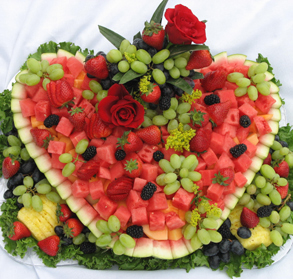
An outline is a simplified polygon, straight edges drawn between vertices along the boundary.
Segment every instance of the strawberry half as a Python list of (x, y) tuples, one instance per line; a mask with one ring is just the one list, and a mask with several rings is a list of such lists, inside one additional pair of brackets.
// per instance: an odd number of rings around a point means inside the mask
[(67, 81), (63, 80), (59, 80), (55, 81), (51, 81), (51, 82), (47, 84), (47, 93), (50, 103), (53, 107), (62, 107), (66, 106), (71, 102), (72, 102), (74, 95), (73, 90), (71, 86)]
[(86, 118), (85, 119), (86, 123), (86, 127), (85, 130), (87, 135), (90, 139), (99, 138), (105, 138), (109, 136), (111, 134), (112, 130), (112, 129), (107, 126), (102, 120), (97, 113), (94, 113), (91, 117), (90, 119)]
[(287, 177), (289, 176), (289, 171), (290, 171), (288, 163), (284, 160), (282, 161), (274, 167), (275, 172), (280, 175), (280, 177), (288, 178)]
[(85, 65), (84, 67), (87, 73), (99, 79), (105, 79), (108, 77), (109, 73), (106, 60), (102, 55), (98, 55), (98, 56), (92, 58), (86, 61)]
[(252, 211), (246, 207), (244, 207), (241, 214), (240, 219), (242, 225), (248, 228), (253, 228), (257, 226), (259, 222), (259, 218), (256, 213)]
[(20, 167), (20, 165), (19, 161), (16, 160), (11, 158), (12, 157), (7, 157), (3, 160), (2, 165), (2, 170), (3, 176), (6, 180), (7, 179), (11, 177), (17, 173)]
[(47, 148), (49, 144), (49, 141), (53, 139), (52, 138), (51, 134), (48, 130), (44, 129), (33, 128), (30, 130), (31, 136), (32, 134), (33, 139), (37, 146)]
[(162, 138), (161, 131), (158, 126), (154, 125), (151, 125), (151, 126), (140, 129), (135, 132), (138, 137), (144, 142), (151, 145), (156, 145), (160, 143)]
[(161, 50), (163, 47), (165, 35), (165, 32), (162, 25), (153, 21), (150, 22), (150, 23), (146, 21), (145, 23), (145, 27), (142, 33), (142, 38), (144, 42), (150, 46), (151, 46), (158, 50)]
[(75, 132), (79, 132), (84, 130), (85, 123), (85, 119), (86, 115), (84, 111), (84, 108), (78, 107), (74, 108), (72, 108), (69, 112), (70, 115), (68, 119), (70, 120), (70, 121), (74, 126), (74, 130)]
[(226, 167), (228, 168), (221, 168), (217, 174), (216, 172), (214, 179), (213, 178), (213, 183), (217, 183), (221, 185), (226, 186), (230, 185), (231, 183), (234, 179), (235, 174), (233, 169), (230, 167)]
[(130, 191), (133, 187), (133, 179), (128, 177), (122, 176), (117, 179), (112, 181), (108, 186), (107, 189), (107, 196), (111, 199), (115, 201), (117, 201), (125, 199), (128, 195)]
[(208, 106), (206, 109), (209, 115), (212, 120), (217, 126), (221, 125), (224, 121), (229, 111), (231, 104), (230, 100), (227, 101), (223, 103), (218, 103)]
[(143, 146), (143, 143), (139, 136), (136, 133), (129, 131), (123, 133), (122, 137), (118, 139), (118, 143), (117, 147), (119, 147), (119, 146), (126, 152), (133, 152), (141, 150)]
[(215, 70), (217, 71), (212, 71), (207, 73), (201, 81), (202, 88), (203, 87), (206, 91), (207, 92), (211, 92), (217, 90), (215, 89), (220, 89), (224, 87), (225, 85), (226, 80), (227, 76), (226, 72), (222, 70)]
[(15, 221), (8, 229), (7, 236), (12, 240), (18, 240), (27, 237), (31, 236), (31, 232), (29, 230), (23, 223), (19, 221)]
[(48, 237), (43, 240), (39, 241), (37, 245), (39, 246), (42, 251), (51, 256), (56, 256), (58, 252), (59, 249), (60, 239), (57, 235), (53, 235), (49, 237)]
[(193, 51), (190, 56), (188, 62), (187, 67), (186, 65), (186, 70), (198, 69), (202, 68), (207, 67), (211, 64), (213, 60), (209, 51), (210, 50), (200, 50), (196, 51)]
[(209, 132), (209, 131), (202, 128), (198, 129), (200, 130), (197, 130), (196, 134), (190, 141), (190, 150), (193, 151), (200, 153), (205, 151), (209, 148), (211, 139), (208, 134)]

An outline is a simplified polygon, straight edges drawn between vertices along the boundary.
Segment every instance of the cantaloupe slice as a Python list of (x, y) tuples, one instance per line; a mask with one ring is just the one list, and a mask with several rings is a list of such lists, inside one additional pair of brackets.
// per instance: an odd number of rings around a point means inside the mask
[(168, 233), (168, 239), (171, 240), (177, 241), (178, 240), (182, 238), (183, 237), (182, 230), (181, 228), (177, 228), (179, 229), (169, 230)]
[(164, 230), (151, 231), (148, 224), (142, 226), (143, 228), (143, 232), (150, 238), (156, 240), (168, 240), (168, 230), (166, 226)]

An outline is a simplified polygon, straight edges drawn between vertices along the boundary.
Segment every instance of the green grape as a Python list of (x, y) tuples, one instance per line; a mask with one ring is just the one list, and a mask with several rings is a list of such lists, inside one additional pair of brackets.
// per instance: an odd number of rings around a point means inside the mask
[(202, 247), (202, 243), (199, 239), (197, 234), (195, 234), (191, 239), (190, 243), (193, 249), (196, 250), (197, 250)]
[(91, 231), (87, 237), (89, 242), (91, 243), (95, 243), (97, 239), (97, 238)]
[(187, 65), (187, 60), (183, 57), (179, 57), (175, 59), (174, 62), (175, 67), (177, 67), (179, 69), (185, 68)]
[(271, 154), (273, 160), (275, 161), (282, 160), (283, 159), (283, 155), (280, 154), (280, 150), (277, 150), (273, 152), (272, 155)]
[(162, 50), (158, 52), (154, 55), (152, 59), (154, 64), (159, 64), (164, 62), (170, 55), (170, 51), (167, 49), (162, 49)]
[(20, 204), (24, 203), (22, 201), (22, 196), (19, 196), (17, 199), (17, 200)]
[(175, 182), (177, 179), (177, 174), (173, 173), (167, 173), (164, 178), (165, 183), (167, 184)]
[(270, 147), (274, 150), (278, 150), (282, 149), (282, 147), (281, 143), (275, 140), (273, 143), (274, 144)]
[(212, 229), (216, 229), (218, 225), (217, 221), (215, 219), (211, 218), (204, 218), (202, 222), (202, 223), (205, 228)]
[(184, 189), (188, 192), (192, 193), (193, 191), (194, 184), (193, 181), (188, 178), (182, 178), (180, 181), (181, 184)]
[(174, 155), (173, 153), (170, 157), (170, 162), (171, 166), (175, 169), (179, 169), (181, 167), (181, 163), (182, 163), (180, 159), (179, 155), (174, 153)]
[(39, 185), (45, 184), (49, 184), (50, 185), (49, 181), (45, 178), (41, 180), (35, 184), (36, 189)]
[(123, 55), (124, 53), (131, 44), (127, 39), (126, 39), (122, 40), (122, 41), (119, 47), (119, 50)]
[(40, 77), (38, 75), (34, 74), (30, 75), (30, 76), (26, 78), (26, 83), (28, 86), (32, 86), (37, 85), (40, 81)]
[(172, 99), (171, 97), (171, 104), (170, 108), (176, 111), (178, 106), (178, 100), (177, 99), (173, 97)]
[(41, 70), (42, 72), (46, 72), (48, 67), (50, 64), (48, 60), (42, 60), (41, 63)]
[(230, 82), (235, 83), (239, 78), (243, 78), (244, 76), (242, 73), (238, 72), (234, 72), (227, 75), (227, 80)]
[(82, 96), (84, 99), (91, 100), (93, 99), (95, 95), (94, 94), (91, 90), (85, 90), (82, 92)]
[(176, 113), (174, 109), (170, 108), (168, 110), (164, 110), (163, 113), (163, 115), (165, 118), (170, 120), (175, 118), (176, 117)]
[(175, 62), (174, 62), (173, 58), (170, 58), (164, 61), (164, 68), (167, 70), (171, 70), (174, 66)]
[(89, 83), (90, 90), (95, 93), (97, 93), (102, 90), (103, 90), (102, 86), (101, 85), (98, 81), (94, 80), (91, 80)]
[(264, 73), (260, 73), (255, 75), (251, 78), (254, 83), (260, 83), (265, 81), (265, 77), (266, 77)]
[(255, 200), (254, 201), (254, 205), (253, 209), (255, 212), (262, 206), (264, 206)]
[(207, 245), (211, 242), (210, 234), (209, 234), (207, 230), (203, 229), (200, 229), (197, 231), (197, 235), (199, 239), (202, 243), (202, 244)]
[(263, 176), (268, 179), (273, 179), (276, 174), (275, 171), (270, 165), (264, 164), (263, 166), (262, 164), (260, 171)]
[(52, 192), (52, 191), (47, 194), (46, 195), (47, 198), (51, 201), (55, 203), (59, 203), (61, 202), (61, 198), (57, 192)]
[(47, 194), (51, 192), (52, 190), (52, 186), (48, 184), (40, 184), (42, 185), (38, 185), (36, 188), (38, 193), (43, 194)]
[(25, 177), (24, 177), (23, 181), (23, 185), (24, 185), (28, 188), (33, 186), (34, 184), (34, 182), (32, 178), (33, 177), (27, 176)]
[(107, 246), (111, 243), (112, 239), (111, 235), (109, 234), (102, 234), (101, 236), (97, 238), (96, 243), (96, 244), (98, 247), (102, 247), (102, 248)]
[(144, 116), (144, 120), (142, 124), (141, 123), (142, 127), (148, 127), (152, 125), (153, 125), (152, 120), (148, 117), (145, 115)]
[(195, 234), (197, 230), (198, 229), (190, 224), (188, 224), (185, 229), (184, 232), (184, 238), (188, 240), (190, 240)]
[(218, 231), (212, 230), (208, 230), (209, 236), (210, 234), (211, 242), (218, 243), (222, 241), (222, 236)]
[(189, 170), (186, 168), (182, 168), (181, 170), (180, 168), (179, 175), (181, 178), (187, 178), (189, 174)]
[(269, 217), (269, 218), (271, 222), (271, 223), (276, 224), (280, 221), (280, 216), (278, 212), (274, 210)]
[(247, 92), (248, 96), (252, 101), (256, 101), (258, 97), (258, 92), (256, 87), (252, 85), (248, 87)]
[(259, 220), (259, 224), (263, 227), (266, 228), (270, 227), (271, 223), (269, 217), (262, 217), (264, 218), (259, 218), (260, 222)]
[(247, 92), (248, 88), (246, 87), (239, 87), (237, 88), (236, 88), (234, 92), (236, 97), (240, 97), (245, 95)]
[(37, 59), (31, 58), (29, 58), (26, 63), (27, 65), (27, 66), (31, 72), (36, 74), (37, 72), (41, 70), (41, 62), (36, 60)]
[(271, 204), (271, 200), (268, 196), (261, 193), (259, 193), (258, 195), (257, 193), (256, 199), (260, 204), (265, 205), (269, 205)]
[(163, 173), (159, 175), (158, 175), (156, 179), (156, 183), (160, 186), (165, 186), (166, 184), (164, 178), (166, 174), (167, 173)]
[(30, 208), (32, 204), (32, 194), (30, 193), (24, 193), (22, 196), (22, 201), (25, 208)]
[(265, 73), (268, 69), (268, 64), (266, 62), (262, 62), (258, 65), (257, 66), (254, 71), (255, 74)]
[(185, 219), (187, 223), (190, 223), (191, 222), (192, 212), (191, 211), (187, 211), (185, 214)]
[(167, 128), (167, 129), (170, 134), (170, 130), (171, 131), (178, 128), (179, 125), (177, 120), (175, 119), (173, 119), (169, 121)]
[(118, 239), (115, 243), (113, 247), (113, 250), (114, 254), (119, 255), (123, 255), (126, 251), (126, 247), (122, 244), (120, 240)]
[(108, 226), (111, 231), (116, 232), (120, 230), (120, 225), (121, 227), (120, 221), (117, 216), (113, 215), (111, 215), (108, 220)]
[(106, 97), (107, 97), (108, 93), (108, 91), (106, 90), (102, 90), (98, 92), (97, 95), (97, 100), (100, 101)]
[(284, 238), (287, 238), (288, 236), (288, 234), (282, 231), (281, 227), (277, 226), (275, 226), (274, 229), (280, 233)]
[(251, 80), (247, 78), (244, 77), (242, 78), (237, 79), (236, 84), (237, 85), (240, 87), (247, 87), (251, 84)]
[(87, 139), (83, 139), (81, 140), (77, 143), (77, 144), (75, 148), (76, 153), (81, 154), (83, 154), (86, 150), (89, 144), (89, 141)]
[(17, 137), (13, 135), (9, 135), (7, 138), (7, 140), (10, 146), (17, 146), (21, 147), (22, 145), (21, 141)]
[(280, 219), (282, 222), (288, 219), (291, 214), (291, 210), (289, 206), (287, 205), (286, 205), (279, 211)]
[(161, 126), (163, 126), (167, 124), (168, 123), (168, 119), (166, 118), (162, 115), (157, 115), (155, 116), (154, 116), (152, 120), (154, 125)]
[(288, 164), (291, 169), (293, 166), (293, 154), (291, 153), (290, 153), (285, 156), (285, 160)]
[(259, 93), (261, 93), (261, 94), (266, 96), (270, 94), (270, 84), (267, 82), (266, 81), (256, 84), (257, 90), (258, 88)]
[(245, 193), (244, 193), (242, 197), (239, 199), (238, 203), (241, 205), (245, 205), (249, 202), (251, 197), (250, 196), (249, 194)]
[(64, 74), (64, 73), (63, 69), (57, 69), (53, 70), (49, 75), (49, 78), (54, 81), (59, 80), (62, 78), (63, 78)]
[(21, 159), (25, 161), (27, 161), (31, 158), (26, 148), (22, 148), (20, 152)]
[(130, 66), (132, 70), (140, 74), (144, 74), (146, 73), (148, 69), (147, 65), (142, 62), (138, 61), (133, 61), (135, 62), (132, 62)]
[(148, 52), (147, 51), (143, 49), (140, 49), (136, 51), (135, 55), (137, 59), (145, 64), (147, 64), (147, 65), (151, 63), (152, 59), (152, 58)]
[(284, 156), (287, 156), (285, 155), (289, 154), (290, 151), (288, 147), (282, 147), (280, 150), (280, 154)]
[(283, 244), (283, 239), (281, 234), (276, 230), (272, 230), (270, 233), (270, 237), (272, 241), (276, 246), (281, 247)]
[(151, 119), (155, 116), (157, 115), (157, 111), (149, 109), (148, 108), (145, 112), (145, 115)]
[(161, 84), (165, 84), (166, 80), (166, 76), (165, 76), (164, 72), (159, 69), (154, 69), (152, 72), (152, 76), (154, 79), (156, 83)]
[(179, 71), (180, 71), (180, 75), (183, 77), (188, 77), (190, 75), (190, 71), (185, 69), (186, 68), (180, 68)]
[(58, 69), (63, 69), (63, 66), (60, 64), (53, 64), (47, 67), (47, 73), (50, 74), (55, 70)]
[(169, 161), (165, 159), (162, 159), (159, 161), (159, 165), (165, 173), (173, 173), (175, 169), (172, 167)]
[(122, 60), (122, 54), (119, 50), (115, 49), (111, 49), (107, 54), (106, 56), (107, 60), (111, 63), (117, 63)]
[(19, 75), (19, 81), (22, 83), (26, 83), (26, 79), (32, 74), (26, 73), (24, 74)]
[(43, 210), (43, 204), (41, 199), (38, 195), (34, 195), (31, 200), (32, 206), (35, 211), (40, 212)]
[(183, 124), (187, 124), (191, 122), (190, 115), (189, 113), (183, 113), (184, 114), (180, 114), (178, 117), (179, 122)]
[(62, 163), (69, 163), (73, 160), (73, 156), (69, 153), (64, 153), (59, 156), (59, 161)]
[(17, 186), (13, 191), (13, 194), (16, 196), (20, 196), (22, 195), (27, 191), (27, 187), (23, 185), (21, 185)]
[(250, 78), (255, 75), (255, 70), (258, 65), (259, 64), (254, 64), (250, 66), (248, 72), (248, 77), (250, 77)]
[(137, 50), (136, 46), (134, 45), (129, 45), (126, 49), (126, 51), (125, 52), (130, 54), (134, 54)]
[(6, 148), (3, 152), (3, 155), (6, 157), (8, 157), (10, 154), (17, 157), (20, 153), (21, 151), (21, 147), (19, 146), (14, 146)]
[(254, 199), (250, 199), (249, 202), (244, 206), (251, 210), (253, 210), (254, 206), (254, 202), (255, 204)]
[(96, 224), (97, 229), (99, 229), (102, 233), (107, 234), (113, 233), (112, 232), (108, 225), (108, 222), (104, 220), (98, 220)]
[(64, 177), (68, 177), (74, 172), (76, 167), (74, 163), (70, 162), (71, 163), (67, 163), (62, 170), (62, 174)]
[(85, 243), (86, 237), (84, 233), (80, 233), (80, 234), (74, 237), (73, 237), (72, 241), (73, 239), (73, 244), (77, 245), (81, 245), (84, 241)]
[(257, 188), (261, 188), (265, 187), (266, 183), (266, 181), (265, 177), (261, 176), (257, 176), (254, 181), (255, 184)]
[(185, 159), (182, 163), (181, 168), (186, 168), (190, 170), (191, 170), (192, 166), (197, 162), (198, 163), (197, 157), (194, 155), (189, 155), (189, 156), (185, 158)]
[(46, 78), (44, 78), (42, 84), (44, 90), (47, 91), (47, 84), (51, 83), (50, 82), (50, 79)]
[(178, 114), (183, 114), (189, 112), (191, 108), (191, 105), (188, 103), (184, 102), (182, 103), (181, 103), (178, 105), (177, 110), (176, 110)]
[(273, 190), (269, 193), (269, 198), (270, 196), (271, 202), (275, 205), (280, 205), (282, 203), (282, 199), (280, 193), (275, 189)]
[(118, 64), (118, 70), (122, 73), (126, 73), (130, 68), (130, 67), (129, 63), (125, 60), (121, 60)]
[(272, 192), (274, 188), (274, 186), (269, 182), (267, 182), (265, 188), (264, 186), (261, 190), (261, 193), (266, 195)]
[(44, 76), (43, 75), (43, 72), (41, 70), (37, 72), (36, 75), (40, 77)]
[(280, 177), (277, 181), (278, 186), (286, 186), (288, 183), (287, 179), (283, 177)]
[(130, 249), (135, 247), (136, 243), (135, 240), (129, 235), (124, 233), (119, 236), (119, 239), (122, 245), (125, 246), (125, 247)]
[(180, 70), (176, 67), (175, 66), (170, 70), (169, 71), (170, 76), (174, 79), (178, 79), (180, 76)]
[(283, 223), (281, 227), (281, 230), (285, 233), (292, 235), (293, 233), (293, 224), (289, 223)]
[(164, 192), (166, 195), (170, 195), (175, 193), (179, 190), (180, 186), (180, 182), (177, 180), (173, 182), (168, 184), (164, 187)]
[(253, 184), (251, 184), (247, 186), (246, 191), (249, 195), (251, 195), (255, 194), (257, 187)]

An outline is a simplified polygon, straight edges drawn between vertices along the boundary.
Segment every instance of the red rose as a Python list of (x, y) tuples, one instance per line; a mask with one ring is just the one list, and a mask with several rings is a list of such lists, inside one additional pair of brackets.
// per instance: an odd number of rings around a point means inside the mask
[(144, 108), (138, 101), (134, 100), (124, 86), (119, 84), (114, 84), (108, 91), (108, 96), (103, 99), (99, 102), (98, 109), (98, 113), (100, 117), (110, 128), (114, 128), (116, 126), (121, 126), (129, 128), (137, 128), (141, 125), (144, 120)]
[(176, 5), (174, 9), (166, 9), (165, 16), (168, 21), (165, 30), (169, 37), (170, 42), (174, 44), (191, 44), (191, 42), (198, 44), (203, 44), (206, 40), (205, 27), (205, 23), (198, 20), (198, 19), (192, 12), (188, 7), (181, 5)]

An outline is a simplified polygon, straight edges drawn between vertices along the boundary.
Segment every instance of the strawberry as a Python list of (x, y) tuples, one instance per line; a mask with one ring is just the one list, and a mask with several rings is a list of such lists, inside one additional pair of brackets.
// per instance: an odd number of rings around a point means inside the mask
[(133, 186), (133, 179), (128, 177), (122, 176), (115, 180), (114, 180), (108, 185), (107, 190), (107, 196), (111, 199), (115, 201), (117, 201), (125, 199), (128, 195)]
[(75, 218), (71, 218), (67, 220), (63, 228), (64, 229), (64, 233), (67, 237), (71, 237), (72, 238), (78, 236), (82, 231), (84, 227), (84, 225), (78, 220), (80, 219)]
[(152, 83), (150, 83), (148, 87), (148, 92), (144, 93), (140, 92), (142, 100), (148, 103), (155, 103), (160, 99), (161, 95), (161, 91), (160, 87), (156, 84)]
[(223, 103), (218, 103), (208, 106), (206, 109), (209, 115), (212, 120), (217, 126), (221, 125), (224, 121), (227, 115), (231, 105), (231, 103), (229, 100)]
[(85, 123), (85, 119), (86, 115), (84, 111), (84, 108), (78, 107), (74, 107), (76, 108), (72, 108), (69, 112), (70, 115), (68, 119), (70, 120), (70, 121), (74, 126), (74, 130), (75, 132), (79, 132), (84, 130)]
[(58, 204), (56, 214), (58, 218), (59, 216), (59, 220), (62, 222), (65, 222), (67, 220), (71, 217), (73, 216), (73, 212), (70, 209), (66, 204)]
[(287, 178), (289, 174), (289, 167), (288, 163), (284, 160), (282, 161), (278, 164), (275, 166), (274, 167), (275, 172), (281, 176), (279, 177), (283, 177)]
[(190, 111), (190, 117), (192, 124), (195, 128), (198, 128), (206, 126), (209, 122), (209, 117), (208, 113), (204, 110), (198, 110), (194, 109), (193, 111)]
[(145, 22), (145, 27), (142, 33), (142, 38), (144, 42), (150, 46), (151, 46), (158, 50), (161, 50), (163, 47), (165, 35), (165, 32), (161, 24), (153, 21), (149, 22), (151, 23)]
[(217, 183), (221, 185), (226, 186), (230, 185), (230, 184), (234, 179), (235, 174), (233, 169), (230, 167), (226, 167), (228, 168), (221, 168), (217, 174), (216, 172), (214, 179), (213, 178), (213, 183)]
[(48, 130), (44, 129), (33, 128), (30, 130), (31, 136), (32, 134), (33, 139), (37, 146), (47, 148), (49, 144), (49, 141), (53, 139), (52, 138), (51, 134)]
[(59, 80), (55, 81), (51, 81), (51, 82), (47, 84), (47, 93), (50, 103), (53, 107), (61, 107), (68, 106), (69, 103), (72, 102), (74, 95), (73, 90), (71, 86), (67, 81), (63, 80)]
[(270, 165), (272, 160), (271, 153), (269, 153), (265, 160), (264, 159), (263, 164), (267, 164)]
[(84, 67), (87, 73), (99, 79), (105, 79), (108, 77), (109, 73), (106, 60), (102, 55), (98, 55), (98, 56), (92, 58), (86, 61), (85, 65)]
[(241, 213), (240, 220), (242, 225), (248, 228), (253, 228), (257, 226), (259, 222), (259, 218), (256, 213), (252, 211), (246, 207), (244, 207)]
[(205, 151), (209, 148), (211, 139), (210, 138), (208, 134), (208, 131), (202, 128), (198, 129), (200, 130), (197, 130), (196, 134), (190, 141), (190, 150), (193, 151), (200, 153)]
[(282, 199), (286, 198), (287, 194), (288, 194), (289, 184), (288, 182), (285, 186), (275, 186), (276, 190), (280, 193)]
[(131, 152), (126, 155), (125, 159), (122, 160), (122, 162), (124, 169), (125, 175), (127, 175), (129, 177), (134, 178), (140, 176), (140, 175), (142, 171), (142, 162), (138, 155), (134, 152)]
[(112, 132), (112, 129), (107, 126), (98, 115), (97, 113), (94, 113), (91, 117), (90, 119), (86, 118), (85, 119), (86, 123), (86, 127), (85, 130), (87, 135), (90, 139), (99, 138), (105, 138), (109, 136)]
[(142, 141), (148, 144), (152, 145), (156, 145), (160, 143), (162, 135), (161, 136), (161, 131), (158, 126), (154, 125), (153, 125), (137, 130), (135, 133)]
[(38, 242), (37, 244), (40, 248), (42, 251), (51, 256), (56, 256), (58, 252), (59, 249), (60, 239), (57, 235), (53, 235), (51, 236), (46, 238)]
[(214, 90), (223, 88), (225, 84), (227, 75), (225, 71), (221, 70), (215, 70), (217, 71), (212, 71), (207, 73), (201, 81), (201, 84), (204, 89), (208, 92), (214, 91)]
[(12, 225), (8, 227), (8, 231), (7, 236), (12, 240), (18, 240), (27, 237), (31, 236), (31, 232), (29, 230), (23, 223), (19, 221), (14, 221)]
[(7, 179), (11, 177), (17, 173), (20, 167), (20, 165), (19, 161), (16, 160), (11, 158), (12, 157), (7, 157), (3, 160), (2, 164), (2, 168), (3, 176), (6, 180)]
[(84, 162), (80, 168), (79, 168), (77, 172), (77, 176), (79, 179), (87, 181), (88, 180), (94, 175), (98, 173), (99, 172), (100, 164), (98, 161), (90, 160), (85, 163)]
[(213, 60), (209, 51), (210, 50), (199, 50), (197, 51), (193, 51), (190, 56), (188, 62), (187, 66), (186, 67), (185, 66), (186, 70), (190, 70), (203, 68), (209, 66), (212, 62)]
[(138, 151), (143, 148), (143, 143), (136, 133), (129, 131), (123, 133), (122, 137), (118, 139), (118, 143), (117, 147), (119, 147), (119, 146), (126, 152), (133, 152)]

